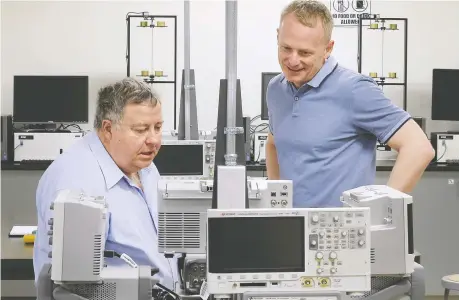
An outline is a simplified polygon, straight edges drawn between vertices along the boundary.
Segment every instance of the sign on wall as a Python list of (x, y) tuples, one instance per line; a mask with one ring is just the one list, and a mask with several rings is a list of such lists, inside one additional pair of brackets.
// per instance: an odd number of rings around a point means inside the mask
[(371, 0), (330, 0), (330, 10), (332, 14), (334, 21), (335, 26), (357, 26), (359, 22), (359, 18), (363, 15), (367, 15), (371, 14)]

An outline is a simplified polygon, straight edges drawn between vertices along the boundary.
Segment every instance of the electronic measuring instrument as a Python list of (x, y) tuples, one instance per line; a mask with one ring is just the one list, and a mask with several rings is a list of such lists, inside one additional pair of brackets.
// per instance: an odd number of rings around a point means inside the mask
[(56, 159), (76, 142), (81, 139), (84, 135), (82, 132), (51, 132), (47, 133), (39, 132), (14, 132), (14, 162), (41, 162), (39, 161), (47, 162), (51, 162)]
[[(414, 270), (414, 253), (412, 225), (412, 196), (401, 192), (385, 185), (369, 185), (349, 190), (344, 192), (341, 199), (345, 206), (352, 207), (369, 207), (371, 210), (371, 227), (372, 241), (371, 245), (372, 265), (371, 271), (372, 275), (399, 275), (403, 276), (412, 274)], [(348, 233), (353, 237), (358, 236), (357, 232), (352, 231)]]
[[(161, 180), (158, 185), (158, 239), (159, 251), (167, 256), (176, 253), (185, 254), (184, 258), (178, 262), (181, 272), (182, 288), (187, 295), (198, 295), (202, 284), (206, 278), (206, 232), (207, 210), (212, 207), (213, 180)], [(287, 180), (248, 179), (249, 204), (251, 208), (292, 208), (292, 182)]]
[[(397, 289), (407, 289), (406, 282), (401, 282), (400, 278), (412, 275), (414, 262), (413, 251), (413, 242), (411, 225), (412, 213), (412, 197), (408, 195), (385, 186), (364, 186), (359, 188), (347, 191), (342, 194), (342, 200), (346, 207), (369, 207), (371, 212), (370, 230), (373, 237), (370, 250), (371, 256), (371, 269), (372, 281), (376, 287), (382, 287), (387, 285), (396, 284)], [(168, 200), (164, 193), (158, 197), (158, 208), (160, 216), (160, 222), (159, 235), (161, 252), (180, 253), (186, 253), (182, 269), (182, 273), (185, 293), (189, 295), (198, 294), (202, 284), (206, 278), (206, 225), (207, 211), (211, 206), (212, 181), (203, 180), (197, 181), (177, 181), (169, 185), (170, 197)], [(258, 179), (254, 180), (248, 179), (249, 187), (250, 208), (270, 208), (269, 200), (271, 195), (282, 195), (281, 185), (277, 189), (268, 187), (269, 183), (276, 185), (276, 181)], [(354, 241), (358, 238), (361, 231), (352, 228), (347, 232), (339, 233), (340, 237)], [(318, 250), (323, 251), (335, 250), (339, 245), (323, 243), (317, 243)], [(330, 236), (337, 237), (335, 232), (328, 228), (318, 234), (324, 237)], [(161, 190), (165, 191), (169, 181), (162, 181)]]
[[(205, 254), (206, 236), (205, 231), (207, 210), (212, 207), (213, 180), (160, 180), (158, 184), (158, 238), (159, 252), (164, 253), (172, 253)], [(248, 179), (250, 208), (287, 208), (292, 207), (292, 182), (288, 180), (274, 180)]]
[(436, 132), (431, 132), (431, 142), (436, 154), (434, 161), (437, 163), (455, 164), (459, 164), (459, 133), (452, 133), (442, 132), (444, 133)]
[[(350, 292), (369, 291), (371, 287), (371, 264), (370, 247), (371, 243), (370, 218), (370, 207), (349, 207), (345, 208), (299, 208), (277, 209), (208, 209), (207, 216), (207, 289), (210, 294), (237, 294), (256, 291), (288, 292), (305, 291), (333, 291)], [(356, 232), (354, 237), (351, 232)]]
[[(108, 209), (104, 197), (92, 197), (68, 190), (62, 190), (50, 207), (53, 211), (53, 218), (49, 220), (50, 230), (48, 234), (50, 235), (49, 242), (52, 247), (50, 254), (51, 262), (43, 267), (38, 277), (37, 284), (37, 300), (85, 299), (92, 300), (107, 299), (135, 299), (142, 300), (161, 299), (170, 300), (177, 299), (173, 293), (159, 283), (155, 276), (160, 270), (146, 266), (137, 265), (128, 255), (105, 250), (105, 239)], [(121, 259), (126, 262), (126, 266), (107, 266), (105, 260), (106, 256), (115, 259)], [(173, 298), (165, 297), (166, 293)]]
[(163, 179), (185, 180), (194, 179), (209, 179), (213, 178), (215, 157), (215, 140), (163, 140), (161, 147), (153, 161)]

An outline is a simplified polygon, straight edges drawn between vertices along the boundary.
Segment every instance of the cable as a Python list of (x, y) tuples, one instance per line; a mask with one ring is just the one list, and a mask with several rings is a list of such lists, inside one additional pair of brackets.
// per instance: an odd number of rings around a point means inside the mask
[(105, 250), (104, 253), (104, 257), (107, 258), (112, 258), (116, 257), (121, 259), (127, 263), (129, 265), (134, 268), (138, 268), (138, 266), (132, 258), (126, 254), (125, 253), (121, 254), (117, 253), (116, 251), (110, 250)]
[(254, 158), (257, 154), (253, 152), (256, 150), (254, 149), (255, 139), (255, 134), (258, 132), (264, 132), (268, 127), (269, 129), (269, 123), (264, 122), (266, 123), (261, 123), (257, 125), (252, 125), (250, 131), (251, 129), (250, 142), (251, 148), (252, 158), (254, 162), (258, 162), (260, 154), (261, 153), (258, 153), (258, 158)]
[(126, 254), (124, 253), (119, 257), (123, 260), (129, 265), (134, 268), (138, 268), (138, 266), (131, 257), (130, 257)]
[(70, 124), (63, 126), (61, 123), (62, 129), (63, 129), (65, 130), (70, 127), (74, 127), (79, 130), (82, 131), (81, 127), (79, 125), (75, 124)]
[[(128, 21), (130, 16), (142, 16), (145, 18), (147, 17), (149, 13), (147, 12), (128, 12), (125, 19), (126, 21), (126, 35), (127, 33), (126, 40), (130, 33), (129, 31), (128, 33), (129, 28), (128, 27)], [(127, 40), (126, 44), (125, 53), (126, 64), (128, 61), (129, 53), (128, 48), (129, 50), (129, 44)]]
[(258, 148), (257, 160), (256, 158), (255, 162), (258, 163), (259, 163), (259, 161), (261, 153), (261, 148), (264, 148), (264, 144), (261, 144), (261, 142)]
[(155, 287), (157, 294), (154, 298), (158, 300), (176, 300), (181, 299), (180, 296), (173, 291), (169, 289), (163, 285), (159, 283), (156, 283)]
[(184, 272), (184, 267), (186, 255), (184, 252), (181, 257), (178, 258), (178, 272), (180, 283), (181, 288), (184, 289), (185, 289), (185, 285)]
[(250, 124), (254, 122), (252, 121), (254, 121), (259, 118), (261, 118), (261, 115), (258, 115), (254, 117), (250, 120)]
[(20, 144), (18, 144), (14, 149), (15, 151), (18, 147), (23, 146), (23, 142), (21, 139)]
[(447, 146), (445, 141), (443, 139), (442, 143), (442, 147), (443, 145), (444, 150), (442, 154), (437, 160), (430, 163), (429, 166), (430, 164), (434, 164), (438, 163), (438, 161), (442, 159), (446, 153), (447, 151)]
[(177, 283), (181, 283), (180, 282), (176, 282), (173, 270), (172, 269), (170, 262), (170, 259), (169, 258), (165, 258), (167, 259), (171, 274), (172, 278), (172, 282), (174, 290), (175, 291), (176, 291), (176, 287)]

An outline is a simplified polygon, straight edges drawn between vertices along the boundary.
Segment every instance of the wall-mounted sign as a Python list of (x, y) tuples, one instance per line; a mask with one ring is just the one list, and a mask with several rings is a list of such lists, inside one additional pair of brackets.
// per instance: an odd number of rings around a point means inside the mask
[(359, 19), (362, 15), (366, 16), (371, 14), (371, 0), (330, 0), (330, 10), (332, 14), (334, 21), (335, 26), (357, 26), (359, 23)]

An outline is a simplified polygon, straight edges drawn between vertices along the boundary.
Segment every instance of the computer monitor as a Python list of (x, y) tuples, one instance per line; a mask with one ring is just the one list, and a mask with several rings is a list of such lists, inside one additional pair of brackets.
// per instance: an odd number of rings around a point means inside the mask
[(261, 86), (261, 119), (264, 120), (268, 120), (269, 118), (268, 113), (268, 109), (266, 99), (266, 93), (268, 85), (271, 79), (281, 73), (278, 72), (264, 72), (262, 73)]
[(455, 121), (459, 121), (459, 90), (458, 86), (459, 80), (459, 69), (433, 69), (432, 84), (432, 103), (431, 116), (432, 120)]
[(14, 122), (33, 123), (88, 123), (88, 76), (14, 76), (13, 113)]

